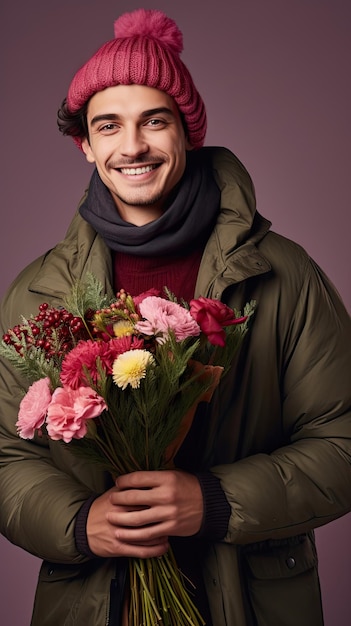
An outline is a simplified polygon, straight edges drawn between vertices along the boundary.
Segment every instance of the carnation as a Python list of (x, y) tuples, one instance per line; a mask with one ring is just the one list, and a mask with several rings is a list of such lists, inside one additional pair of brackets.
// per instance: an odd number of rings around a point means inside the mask
[(143, 319), (135, 325), (136, 330), (148, 336), (156, 335), (159, 343), (164, 343), (168, 337), (171, 330), (174, 334), (178, 342), (190, 337), (195, 337), (200, 335), (200, 327), (187, 309), (176, 303), (154, 296), (149, 296), (140, 302), (139, 307), (140, 313)]
[(102, 366), (108, 371), (109, 360), (109, 356), (105, 341), (99, 341), (87, 340), (78, 342), (77, 346), (67, 353), (63, 360), (61, 369), (60, 378), (63, 385), (67, 385), (73, 389), (77, 389), (82, 386), (90, 386), (86, 376), (86, 371), (88, 371), (92, 381), (96, 384), (99, 378), (97, 366), (97, 358), (99, 357)]
[(46, 377), (34, 382), (29, 388), (26, 394), (20, 404), (18, 416), (18, 420), (16, 424), (19, 436), (25, 439), (32, 439), (36, 430), (40, 430), (44, 423), (48, 407), (51, 401), (50, 380)]
[(51, 402), (47, 411), (47, 429), (49, 437), (54, 440), (62, 440), (67, 444), (73, 439), (79, 439), (84, 437), (87, 432), (86, 420), (99, 416), (103, 410), (107, 409), (107, 405), (101, 396), (91, 389), (87, 387), (81, 387), (74, 389), (67, 387), (59, 387), (53, 393)]

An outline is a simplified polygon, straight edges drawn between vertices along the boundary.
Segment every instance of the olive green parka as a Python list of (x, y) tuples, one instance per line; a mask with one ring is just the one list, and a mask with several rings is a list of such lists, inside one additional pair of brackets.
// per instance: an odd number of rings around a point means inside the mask
[[(230, 372), (212, 400), (210, 423), (203, 446), (202, 467), (217, 475), (231, 507), (230, 523), (224, 541), (216, 543), (203, 539), (204, 575), (214, 626), (323, 626), (313, 529), (351, 511), (351, 321), (332, 284), (300, 246), (270, 231), (270, 224), (256, 212), (254, 192), (249, 175), (238, 160), (225, 148), (207, 148), (221, 192), (221, 211), (202, 258), (195, 294), (220, 299), (239, 310), (252, 299), (258, 302), (254, 320)], [(119, 560), (88, 558), (78, 553), (74, 539), (75, 516), (82, 505), (93, 493), (101, 493), (109, 486), (107, 476), (44, 437), (25, 442), (18, 437), (15, 426), (23, 381), (4, 360), (0, 372), (0, 532), (15, 544), (43, 559), (31, 626), (112, 626), (109, 594)], [(71, 289), (72, 282), (90, 272), (102, 281), (108, 293), (112, 293), (112, 255), (102, 240), (77, 212), (63, 242), (27, 267), (14, 282), (2, 302), (0, 314), (2, 333), (19, 322), (20, 316), (35, 313), (43, 300), (58, 307)]]

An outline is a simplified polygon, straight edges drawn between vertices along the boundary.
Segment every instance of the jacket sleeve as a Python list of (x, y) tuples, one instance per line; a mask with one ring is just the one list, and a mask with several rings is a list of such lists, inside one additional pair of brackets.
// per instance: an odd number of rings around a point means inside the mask
[(72, 563), (81, 561), (82, 557), (77, 550), (74, 539), (75, 518), (84, 501), (91, 496), (92, 491), (71, 474), (60, 469), (53, 461), (50, 450), (45, 440), (37, 436), (33, 440), (27, 441), (19, 438), (14, 427), (17, 417), (18, 401), (21, 396), (21, 391), (7, 366), (1, 362), (0, 436), (0, 532), (10, 541), (36, 556), (53, 562)]
[[(280, 390), (281, 398), (281, 413), (273, 418), (280, 423), (282, 444), (267, 453), (264, 449), (230, 464), (214, 466), (211, 471), (221, 480), (221, 485), (231, 506), (231, 516), (225, 541), (242, 544), (297, 535), (329, 522), (351, 510), (351, 321), (338, 295), (330, 282), (314, 262), (308, 259), (304, 266), (301, 288), (289, 313), (281, 303), (282, 313), (278, 313), (277, 331), (280, 335), (277, 343), (281, 346)], [(269, 368), (269, 363), (262, 362), (260, 368)], [(268, 420), (266, 415), (260, 415), (259, 420)], [(257, 390), (252, 387), (250, 393), (254, 394)]]
[[(83, 556), (77, 550), (74, 538), (75, 518), (82, 505), (92, 494), (96, 485), (90, 485), (85, 468), (79, 468), (75, 459), (57, 442), (48, 442), (45, 436), (41, 438), (37, 436), (32, 440), (24, 440), (19, 437), (16, 431), (18, 408), (26, 383), (6, 361), (1, 359), (0, 364), (0, 532), (11, 542), (23, 548), (34, 555), (53, 562), (72, 563), (84, 560)], [(20, 280), (3, 301), (0, 309), (1, 333), (18, 323), (20, 314), (27, 315), (34, 313), (41, 298), (35, 302), (26, 289), (28, 283)], [(21, 302), (26, 302), (27, 310), (19, 311), (18, 294), (23, 290)], [(85, 477), (84, 481), (79, 480), (79, 469)]]

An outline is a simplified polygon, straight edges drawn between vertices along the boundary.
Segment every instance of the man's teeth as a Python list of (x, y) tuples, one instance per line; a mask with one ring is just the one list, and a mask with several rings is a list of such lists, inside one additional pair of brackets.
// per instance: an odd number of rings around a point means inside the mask
[(125, 175), (138, 175), (147, 173), (152, 171), (156, 166), (154, 165), (150, 165), (148, 166), (133, 168), (121, 168), (121, 172)]

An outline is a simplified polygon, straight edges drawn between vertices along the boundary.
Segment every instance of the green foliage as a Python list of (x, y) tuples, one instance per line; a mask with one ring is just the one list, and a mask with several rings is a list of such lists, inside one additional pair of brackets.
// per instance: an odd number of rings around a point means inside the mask
[(76, 316), (84, 319), (85, 315), (89, 310), (96, 311), (108, 306), (110, 302), (106, 294), (103, 293), (103, 284), (91, 273), (87, 273), (84, 281), (77, 280), (73, 285), (70, 294), (65, 298), (64, 303), (66, 309)]
[(22, 339), (23, 349), (23, 353), (20, 355), (13, 345), (7, 345), (3, 340), (0, 345), (0, 355), (7, 359), (19, 372), (24, 377), (31, 383), (45, 377), (49, 377), (53, 389), (60, 385), (59, 380), (60, 370), (57, 363), (54, 358), (47, 359), (44, 352), (34, 346), (30, 348), (26, 348), (24, 339)]

